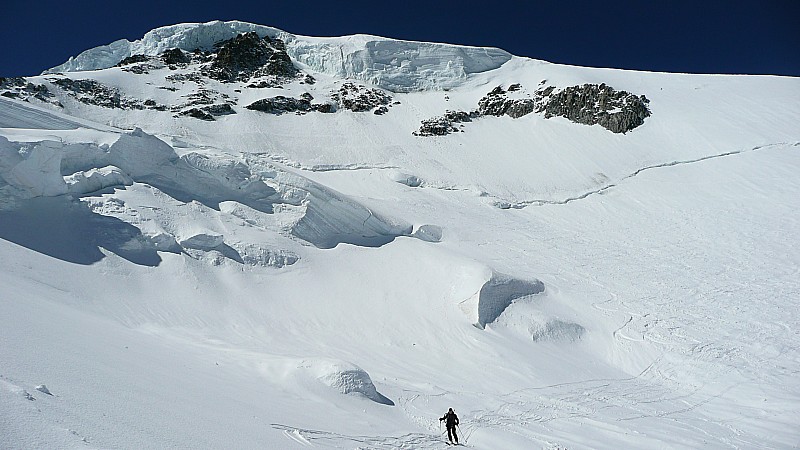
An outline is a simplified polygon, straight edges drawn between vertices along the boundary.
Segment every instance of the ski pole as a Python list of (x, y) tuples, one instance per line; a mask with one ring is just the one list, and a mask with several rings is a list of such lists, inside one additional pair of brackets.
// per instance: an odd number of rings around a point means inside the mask
[(460, 426), (458, 423), (456, 426), (458, 429), (458, 431), (461, 436), (463, 440), (463, 443), (466, 444), (466, 437), (462, 431), (461, 432)]

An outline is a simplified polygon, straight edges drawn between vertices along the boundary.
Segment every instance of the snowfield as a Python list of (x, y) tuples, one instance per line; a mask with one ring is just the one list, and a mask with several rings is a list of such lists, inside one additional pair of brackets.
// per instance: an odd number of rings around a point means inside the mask
[[(24, 97), (24, 87), (0, 98), (0, 448), (253, 448), (438, 449), (447, 446), (439, 419), (451, 406), (460, 417), (460, 441), (474, 449), (793, 448), (800, 446), (800, 208), (800, 80), (787, 77), (668, 74), (564, 66), (512, 56), (501, 50), (392, 40), (368, 35), (315, 39), (241, 21), (160, 27), (134, 43), (124, 40), (84, 52), (42, 75), (24, 80), (53, 94)], [(518, 118), (484, 115), (443, 136), (414, 136), (422, 121), (452, 110), (470, 111), (497, 85), (516, 99), (532, 98), (538, 87), (601, 84), (648, 98), (649, 118), (625, 134), (534, 112)], [(250, 31), (283, 42), (298, 77), (221, 81), (198, 74), (216, 43)], [(332, 106), (329, 113), (306, 109), (273, 114), (245, 107), (278, 96)], [(347, 82), (377, 99), (366, 111), (348, 110), (343, 99)], [(193, 55), (191, 64), (162, 64), (154, 58), (175, 47)], [(185, 113), (214, 103), (231, 106), (220, 114)], [(142, 54), (138, 72), (118, 62)]]

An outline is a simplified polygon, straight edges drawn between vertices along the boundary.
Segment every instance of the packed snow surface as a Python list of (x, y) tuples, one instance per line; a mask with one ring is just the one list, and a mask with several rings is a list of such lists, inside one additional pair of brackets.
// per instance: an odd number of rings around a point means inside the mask
[[(30, 82), (54, 95), (0, 99), (0, 448), (445, 448), (439, 419), (451, 406), (459, 416), (461, 442), (475, 449), (790, 448), (800, 446), (800, 239), (800, 81), (788, 77), (667, 74), (571, 67), (514, 57), (500, 50), (400, 41), (370, 36), (312, 38), (239, 21), (160, 27), (134, 43), (124, 40), (85, 52)], [(467, 111), (497, 85), (521, 99), (540, 86), (566, 87), (600, 82), (648, 98), (651, 117), (626, 134), (536, 114), (477, 118), (449, 136), (413, 136), (421, 121), (451, 110)], [(215, 43), (249, 31), (281, 40), (302, 76), (259, 88), (240, 81), (223, 83), (151, 60), (137, 72), (114, 65), (130, 55), (212, 48)], [(259, 100), (279, 96), (330, 104), (346, 82), (391, 102), (361, 113), (350, 109), (272, 114), (244, 108)], [(202, 120), (180, 112), (197, 98), (196, 108), (226, 103), (232, 112)], [(77, 79), (92, 93), (66, 90)], [(103, 103), (113, 91), (116, 107)]]

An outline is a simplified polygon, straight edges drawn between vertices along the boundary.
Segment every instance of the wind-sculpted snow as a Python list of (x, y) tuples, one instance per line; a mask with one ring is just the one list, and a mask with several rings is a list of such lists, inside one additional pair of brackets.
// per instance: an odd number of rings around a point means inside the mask
[(471, 319), (476, 326), (483, 328), (497, 319), (515, 300), (544, 292), (545, 288), (544, 283), (538, 280), (529, 281), (515, 278), (489, 270), (490, 274), (489, 279), (483, 283), (479, 290), (472, 296), (461, 303), (461, 308)]
[(67, 184), (69, 193), (78, 196), (112, 187), (116, 187), (129, 186), (133, 184), (133, 180), (118, 168), (114, 166), (106, 166), (95, 169), (91, 169), (87, 171), (78, 171), (69, 176), (65, 176), (64, 180)]
[(342, 394), (349, 394), (360, 395), (379, 404), (394, 406), (394, 402), (378, 392), (368, 373), (356, 365), (343, 361), (318, 358), (316, 359), (306, 359), (299, 362), (297, 368), (314, 378), (326, 386), (332, 388)]
[(287, 50), (292, 57), (313, 70), (340, 77), (363, 80), (393, 92), (406, 92), (448, 89), (458, 86), (466, 80), (468, 75), (496, 69), (511, 59), (511, 55), (501, 49), (456, 46), (452, 45), (392, 40), (368, 36), (353, 36), (344, 38), (298, 38), (288, 41)]
[(60, 175), (61, 143), (50, 141), (46, 141), (34, 144), (17, 144), (9, 142), (5, 137), (0, 136), (0, 207), (12, 205), (17, 201), (43, 196), (57, 196), (67, 193), (67, 187)]
[(469, 75), (495, 69), (511, 59), (511, 54), (499, 49), (392, 40), (384, 38), (360, 35), (335, 38), (314, 38), (295, 35), (269, 27), (236, 21), (224, 22), (215, 21), (207, 23), (182, 24), (159, 28), (148, 32), (142, 39), (132, 42), (123, 39), (108, 45), (87, 50), (44, 73), (52, 73), (94, 70), (112, 67), (131, 55), (155, 56), (174, 48), (190, 51), (197, 49), (211, 49), (215, 44), (249, 32), (255, 32), (261, 37), (279, 38), (286, 43), (286, 49), (291, 58), (312, 70), (334, 76), (362, 80), (394, 92), (406, 92), (447, 89), (461, 85)]
[(375, 212), (342, 194), (298, 176), (288, 174), (281, 177), (282, 184), (292, 186), (290, 191), (285, 191), (289, 199), (298, 200), (297, 194), (301, 195), (304, 212), (302, 218), (290, 228), (292, 234), (320, 248), (332, 248), (341, 243), (372, 247), (384, 245), (399, 236), (412, 235), (412, 226), (402, 221), (396, 221)]
[[(333, 248), (341, 242), (370, 247), (383, 245), (402, 235), (412, 235), (412, 225), (386, 218), (339, 193), (253, 157), (243, 159), (216, 153), (189, 151), (179, 157), (174, 148), (165, 142), (138, 129), (121, 134), (111, 146), (88, 144), (67, 144), (51, 141), (29, 144), (12, 143), (0, 136), (0, 191), (3, 207), (9, 210), (32, 198), (59, 196), (68, 193), (82, 197), (92, 213), (132, 223), (138, 230), (134, 241), (152, 250), (198, 252), (204, 258), (210, 252), (243, 264), (284, 266), (300, 259), (288, 250), (241, 240), (231, 235), (229, 226), (223, 225), (228, 215), (246, 221), (278, 236), (292, 235), (321, 248)], [(429, 227), (413, 235), (423, 240), (436, 241), (441, 238), (441, 230)], [(149, 188), (150, 201), (143, 198)], [(211, 257), (210, 262), (219, 263), (219, 258)], [(173, 210), (168, 214), (161, 214), (162, 210)], [(232, 201), (241, 207), (230, 206)]]

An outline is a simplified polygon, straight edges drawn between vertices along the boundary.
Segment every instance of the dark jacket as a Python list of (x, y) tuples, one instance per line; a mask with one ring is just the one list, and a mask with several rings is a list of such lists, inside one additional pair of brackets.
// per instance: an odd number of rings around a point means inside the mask
[(456, 414), (453, 412), (448, 411), (441, 419), (440, 417), (440, 421), (445, 420), (446, 420), (446, 425), (449, 429), (450, 428), (454, 427), (459, 424), (459, 420)]

